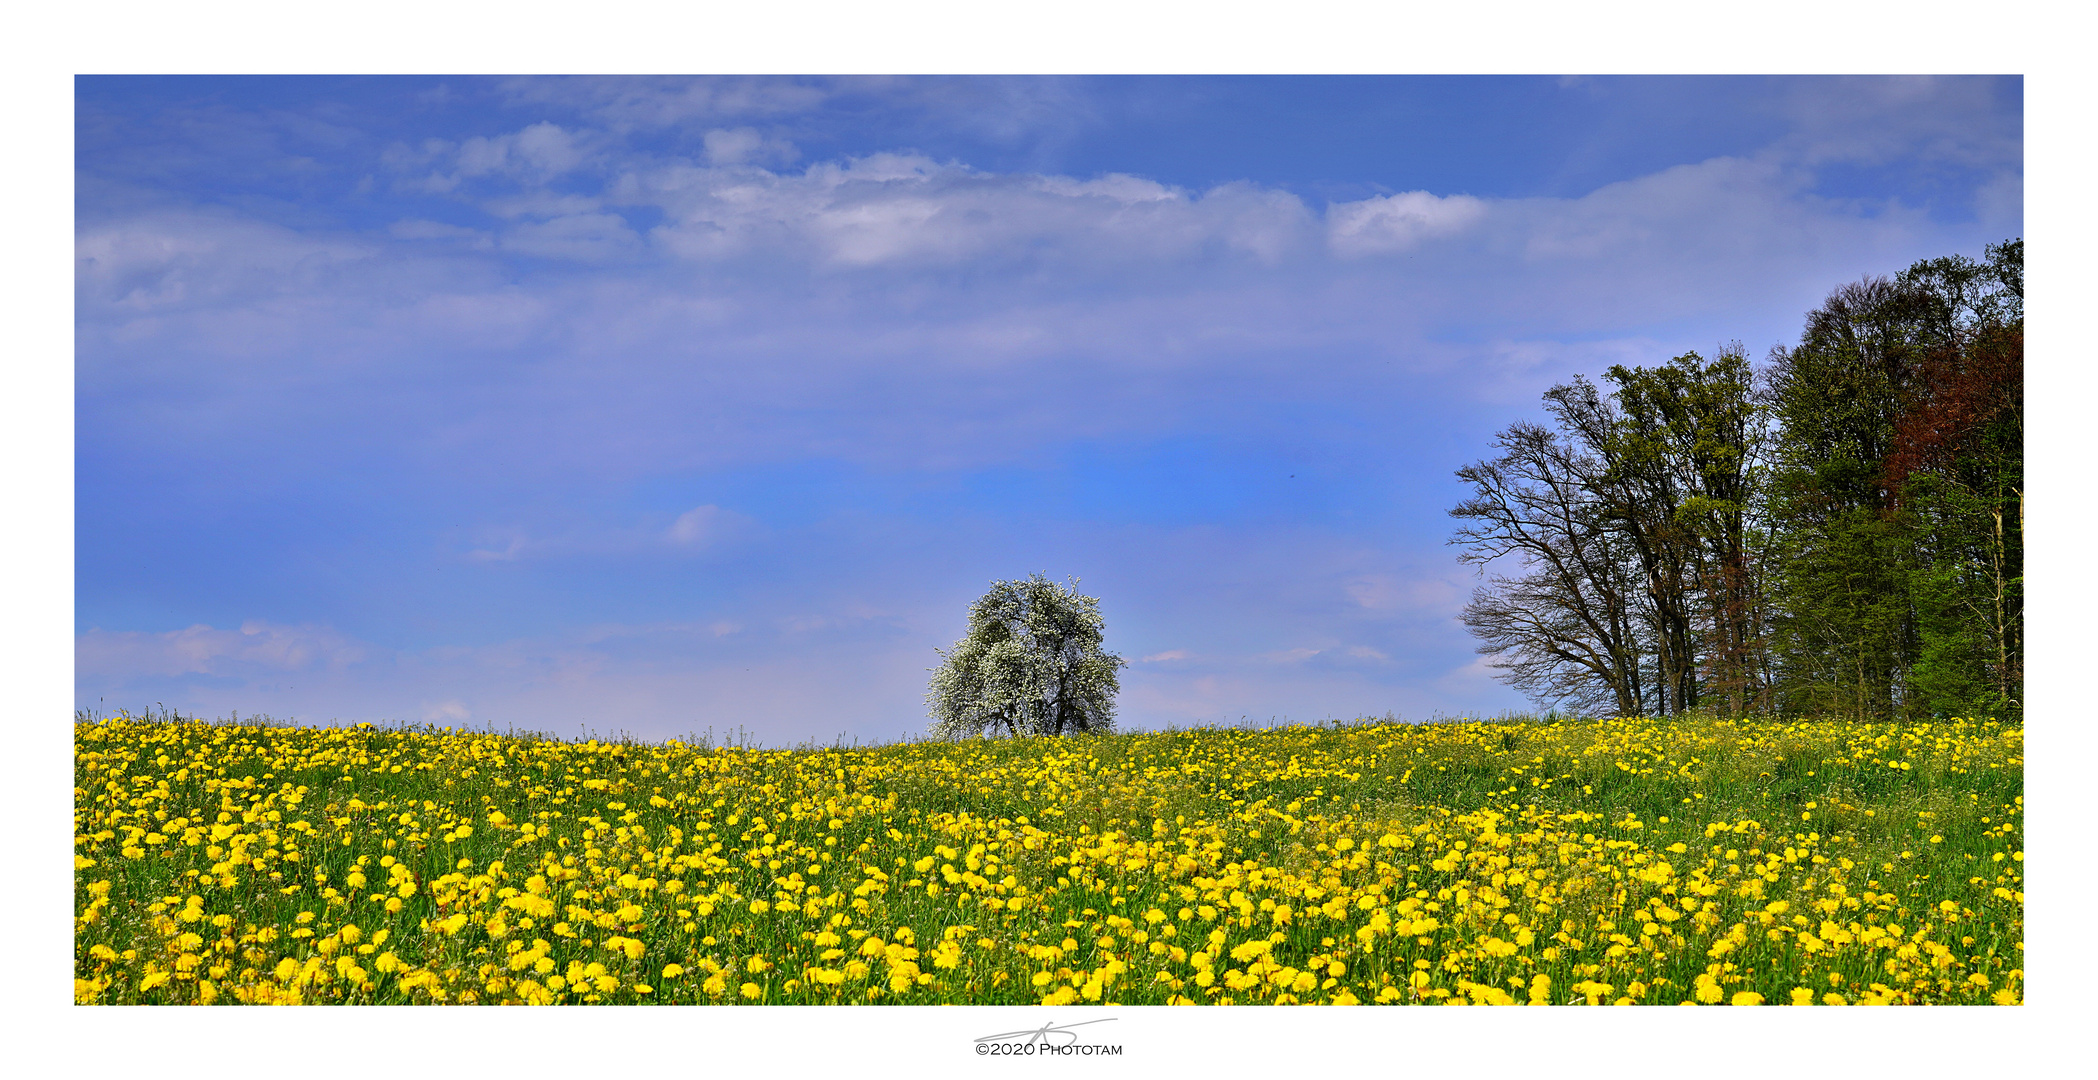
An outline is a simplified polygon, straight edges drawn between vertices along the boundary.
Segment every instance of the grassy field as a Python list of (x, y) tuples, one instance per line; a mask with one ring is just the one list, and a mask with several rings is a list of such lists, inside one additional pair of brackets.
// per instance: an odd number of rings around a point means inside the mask
[(117, 719), (76, 725), (76, 1000), (83, 1003), (408, 1003), (1851, 1004), (2020, 1002), (2022, 986), (2022, 727), (1990, 720), (1897, 725), (1692, 719), (1348, 725), (780, 751), (515, 737), (436, 729), (308, 728)]

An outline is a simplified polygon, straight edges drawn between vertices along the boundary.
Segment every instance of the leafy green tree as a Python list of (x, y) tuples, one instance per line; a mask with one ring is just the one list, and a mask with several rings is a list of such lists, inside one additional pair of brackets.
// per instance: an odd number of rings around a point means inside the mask
[(1673, 697), (1685, 707), (1702, 705), (1735, 717), (1762, 710), (1768, 702), (1768, 661), (1764, 641), (1769, 612), (1763, 584), (1765, 530), (1760, 520), (1770, 438), (1764, 410), (1756, 400), (1754, 372), (1739, 344), (1723, 349), (1709, 361), (1693, 351), (1653, 368), (1614, 366), (1607, 372), (1620, 413), (1613, 445), (1627, 500), (1620, 512), (1662, 557), (1654, 559), (1656, 575), (1668, 574), (1674, 624), (1669, 642)]
[(2021, 708), (2023, 666), (2023, 365), (2022, 240), (1990, 246), (1984, 263), (1954, 256), (1917, 263), (1900, 280), (1923, 294), (1929, 348), (1918, 365), (1909, 407), (1897, 423), (1886, 474), (1897, 504), (1916, 519), (1919, 536), (1911, 580), (1919, 647), (1910, 672), (1913, 712), (1930, 715), (1971, 713), (2016, 714)]
[(1788, 712), (1886, 718), (1900, 715), (1907, 673), (1918, 653), (1911, 595), (1916, 522), (1898, 506), (1885, 475), (1898, 421), (1908, 409), (1915, 369), (1927, 348), (1924, 297), (1914, 288), (1883, 278), (1869, 278), (1837, 288), (1809, 318), (1798, 345), (1772, 351), (1771, 397), (1782, 431), (1773, 488), (1773, 513), (1779, 525), (1781, 614), (1775, 629), (1783, 708)]
[(1986, 264), (1956, 256), (1919, 262), (1894, 279), (1870, 278), (1840, 287), (1810, 316), (1798, 346), (1773, 351), (1769, 400), (1782, 429), (1770, 503), (1780, 567), (1772, 648), (1784, 710), (1875, 718), (2015, 711), (2022, 692), (2022, 241), (1989, 247)]
[(1104, 624), (1095, 598), (1077, 593), (1075, 579), (1068, 588), (1036, 574), (1024, 580), (993, 582), (990, 590), (970, 607), (968, 634), (951, 649), (940, 653), (944, 663), (934, 671), (927, 695), (934, 735), (950, 739), (989, 735), (1034, 736), (1112, 732), (1121, 656), (1102, 651)]

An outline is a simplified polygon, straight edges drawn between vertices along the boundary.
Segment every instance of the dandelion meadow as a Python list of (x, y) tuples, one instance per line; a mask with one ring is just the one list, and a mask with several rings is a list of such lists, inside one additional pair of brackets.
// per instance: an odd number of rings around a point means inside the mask
[(1644, 719), (1356, 724), (782, 750), (505, 736), (435, 728), (321, 728), (122, 718), (76, 724), (76, 1000), (81, 1003), (600, 1004), (2018, 1004), (2023, 988), (2022, 726), (1991, 719), (1901, 724)]

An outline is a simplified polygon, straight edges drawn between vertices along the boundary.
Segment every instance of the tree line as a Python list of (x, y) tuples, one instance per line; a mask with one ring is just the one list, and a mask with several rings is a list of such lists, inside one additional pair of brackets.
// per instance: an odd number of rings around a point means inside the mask
[(1471, 494), (1449, 513), (1461, 522), (1451, 542), (1485, 577), (1461, 617), (1504, 680), (1542, 705), (1583, 713), (1670, 715), (1690, 711), (1892, 719), (2021, 713), (2023, 669), (2022, 239), (1989, 246), (1981, 262), (1957, 255), (1918, 262), (1892, 278), (1870, 277), (1839, 287), (1809, 316), (1799, 342), (1754, 365), (1739, 344), (1650, 367), (1613, 365), (1599, 385), (1581, 376), (1542, 395), (1549, 423), (1515, 422), (1495, 436), (1495, 456), (1457, 470)]

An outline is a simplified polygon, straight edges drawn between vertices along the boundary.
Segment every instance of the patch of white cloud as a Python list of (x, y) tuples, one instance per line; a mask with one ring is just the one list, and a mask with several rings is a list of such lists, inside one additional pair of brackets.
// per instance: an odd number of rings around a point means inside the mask
[[(1570, 372), (1582, 372), (1594, 377), (1614, 365), (1651, 364), (1657, 358), (1680, 355), (1685, 343), (1663, 341), (1644, 336), (1582, 341), (1492, 339), (1460, 351), (1445, 351), (1439, 370), (1465, 370), (1467, 391), (1475, 400), (1516, 410), (1531, 410), (1549, 386), (1565, 380)], [(1702, 353), (1710, 353), (1719, 342), (1698, 341), (1693, 346)]]
[(640, 248), (640, 238), (619, 215), (607, 213), (587, 213), (553, 217), (545, 220), (518, 224), (503, 232), (500, 243), (504, 250), (530, 256), (588, 262), (611, 260), (632, 254)]
[[(509, 216), (493, 253), (446, 244), (313, 236), (201, 214), (96, 223), (81, 232), (82, 391), (133, 386), (148, 364), (172, 388), (245, 425), (281, 426), (289, 439), (345, 438), (385, 445), (449, 476), (514, 475), (518, 465), (580, 481), (818, 457), (884, 468), (964, 469), (1024, 460), (1067, 440), (1231, 424), (1292, 400), (1415, 415), (1441, 401), (1531, 410), (1542, 387), (1619, 362), (1646, 363), (1739, 336), (1754, 354), (1790, 337), (1832, 283), (1953, 249), (1918, 212), (1829, 202), (1804, 192), (1797, 171), (1734, 158), (1674, 169), (1571, 199), (1490, 200), (1468, 229), (1412, 259), (1338, 257), (1324, 220), (1292, 195), (1243, 186), (1197, 194), (1136, 178), (988, 174), (907, 154), (816, 165), (797, 173), (648, 165), (602, 193), (513, 192), (487, 204)], [(508, 264), (508, 253), (612, 263), (618, 271), (589, 277)], [(615, 213), (660, 208), (665, 223), (641, 237)], [(172, 230), (191, 245), (164, 256), (138, 241)], [(340, 392), (367, 402), (355, 420), (332, 405)], [(1662, 322), (1694, 327), (1695, 337), (1649, 332)], [(516, 554), (499, 538), (482, 558)]]
[(800, 156), (799, 150), (789, 141), (762, 133), (750, 126), (730, 129), (716, 129), (706, 132), (702, 140), (707, 164), (717, 168), (742, 166), (773, 167), (791, 164)]
[(1414, 191), (1329, 206), (1326, 216), (1328, 244), (1342, 258), (1410, 251), (1425, 241), (1458, 235), (1486, 218), (1489, 205), (1483, 200), (1466, 195), (1437, 196), (1427, 191)]
[(418, 342), (442, 352), (455, 364), (462, 357), (486, 352), (508, 353), (534, 343), (545, 343), (558, 331), (563, 309), (561, 298), (540, 291), (462, 286), (437, 289), (404, 297), (398, 305), (372, 304), (367, 308), (371, 318), (370, 337), (359, 343), (374, 353), (388, 343)]
[(673, 544), (692, 549), (702, 549), (750, 533), (757, 523), (747, 516), (712, 504), (705, 504), (684, 512), (676, 518), (666, 532), (667, 539)]
[(1496, 683), (1496, 677), (1502, 670), (1494, 666), (1496, 657), (1489, 655), (1479, 655), (1475, 659), (1441, 674), (1436, 681), (1437, 685), (1462, 693), (1481, 691)]
[[(760, 519), (710, 503), (680, 513), (665, 522), (661, 514), (644, 514), (607, 520), (578, 515), (552, 518), (533, 524), (516, 521), (491, 521), (450, 531), (460, 556), (467, 562), (484, 564), (569, 562), (578, 559), (614, 559), (675, 553), (681, 555), (734, 553), (748, 541), (766, 536), (768, 531)], [(690, 630), (699, 624), (677, 624)]]
[[(928, 270), (959, 265), (996, 273), (1055, 268), (1061, 275), (1127, 271), (1142, 265), (1214, 268), (1238, 260), (1275, 268), (1436, 251), (1438, 264), (1413, 266), (1412, 273), (1493, 265), (1641, 260), (1653, 263), (1739, 256), (1744, 246), (1760, 259), (1808, 256), (1872, 236), (1906, 236), (1924, 225), (1916, 211), (1825, 202), (1810, 195), (1816, 178), (1795, 156), (1777, 152), (1682, 165), (1566, 199), (1491, 199), (1414, 190), (1311, 209), (1293, 193), (1239, 182), (1197, 193), (1122, 174), (1088, 178), (1026, 173), (990, 173), (912, 153), (892, 152), (814, 163), (799, 171), (773, 171), (795, 157), (791, 144), (749, 126), (708, 129), (699, 161), (629, 156), (614, 163), (609, 181), (595, 195), (545, 187), (551, 169), (578, 160), (574, 135), (530, 128), (544, 144), (537, 159), (524, 155), (524, 133), (435, 151), (435, 159), (458, 161), (457, 176), (507, 176), (522, 187), (484, 197), (479, 206), (514, 223), (499, 240), (504, 251), (592, 262), (637, 255), (644, 246), (670, 258), (702, 264), (757, 261), (776, 268)], [(642, 237), (620, 214), (627, 206), (663, 219)], [(1815, 232), (1816, 222), (1856, 235), (1839, 238)]]
[(2023, 230), (2023, 178), (2021, 173), (2009, 171), (1997, 172), (1974, 192), (1974, 208), (1976, 217), (1985, 225), (1994, 229), (2008, 239)]
[(872, 634), (885, 637), (900, 628), (904, 621), (897, 613), (860, 601), (841, 602), (829, 610), (785, 615), (774, 619), (773, 624), (780, 633), (793, 638), (822, 633), (827, 636)]
[(339, 669), (367, 659), (369, 648), (324, 625), (284, 626), (251, 619), (236, 629), (221, 629), (200, 623), (181, 630), (156, 633), (92, 629), (76, 638), (76, 668), (85, 676), (184, 675), (225, 676), (257, 671), (290, 672), (318, 669)]
[(422, 720), (427, 723), (457, 723), (471, 720), (472, 714), (464, 703), (456, 699), (450, 699), (439, 702), (422, 704)]
[(1265, 697), (1256, 685), (1242, 676), (1223, 673), (1204, 673), (1197, 675), (1176, 677), (1141, 674), (1126, 678), (1118, 703), (1120, 712), (1127, 718), (1141, 717), (1154, 723), (1231, 723), (1243, 715), (1233, 710), (1251, 706)]
[(1434, 573), (1407, 575), (1376, 573), (1362, 575), (1346, 582), (1343, 591), (1355, 605), (1372, 612), (1400, 612), (1442, 615), (1454, 614), (1462, 605), (1462, 593), (1449, 570), (1440, 568)]
[(1694, 164), (1680, 165), (1641, 178), (1609, 184), (1577, 199), (1530, 199), (1510, 208), (1519, 225), (1515, 236), (1526, 259), (1562, 262), (1596, 262), (1617, 257), (1657, 255), (1663, 247), (1701, 249), (1718, 233), (1730, 244), (1798, 243), (1802, 238), (1782, 219), (1812, 215), (1812, 209), (1801, 205), (1811, 178), (1772, 160), (1720, 158)]
[(1837, 163), (1876, 166), (1905, 162), (1913, 166), (1954, 165), (1983, 169), (2020, 168), (2023, 156), (2022, 124), (2004, 125), (2001, 95), (2009, 91), (2004, 81), (1912, 74), (1908, 76), (1861, 76), (1791, 81), (1780, 106), (1792, 129), (1771, 148), (1773, 153), (1809, 166)]
[(916, 155), (888, 153), (812, 165), (799, 174), (675, 165), (629, 173), (607, 196), (615, 201), (658, 207), (668, 218), (651, 235), (666, 251), (686, 259), (711, 260), (758, 254), (771, 258), (796, 255), (832, 266), (941, 265), (986, 260), (995, 266), (1046, 259), (1099, 264), (1130, 258), (1154, 261), (1237, 254), (1270, 263), (1310, 249), (1317, 221), (1300, 199), (1290, 193), (1234, 183), (1197, 195), (1134, 177), (1113, 175), (1088, 180), (1027, 174), (990, 174)]
[[(241, 683), (143, 684), (186, 713), (221, 716), (232, 710), (358, 720), (421, 719), (428, 722), (537, 730), (572, 736), (585, 728), (660, 738), (714, 730), (718, 738), (742, 726), (773, 746), (846, 733), (885, 740), (922, 732), (923, 661), (915, 644), (902, 645), (877, 625), (870, 634), (831, 635), (820, 655), (800, 649), (752, 652), (727, 619), (706, 623), (623, 626), (413, 652), (373, 651), (380, 664), (345, 669), (289, 692), (278, 681), (260, 677)], [(122, 687), (98, 672), (84, 672), (83, 689), (122, 705)], [(136, 686), (142, 671), (128, 665), (112, 673)]]
[(580, 109), (615, 130), (654, 129), (691, 125), (717, 125), (724, 121), (781, 116), (818, 108), (835, 93), (833, 81), (764, 79), (748, 77), (677, 77), (581, 76), (556, 78), (520, 78), (503, 81), (501, 93), (513, 104), (551, 104)]
[(718, 506), (709, 504), (697, 507), (680, 515), (669, 529), (669, 537), (674, 542), (687, 545), (702, 544), (713, 538), (717, 523), (723, 513)]
[(422, 219), (404, 219), (388, 225), (387, 234), (393, 238), (403, 240), (451, 240), (464, 241), (482, 250), (489, 250), (493, 245), (488, 234), (480, 230)]
[(85, 315), (150, 316), (206, 306), (249, 303), (261, 296), (325, 289), (341, 275), (382, 255), (383, 247), (369, 240), (306, 233), (225, 212), (186, 210), (154, 211), (126, 218), (98, 220), (76, 233), (76, 295)]
[(1179, 190), (1149, 179), (1123, 174), (1109, 174), (1088, 180), (1052, 175), (1038, 177), (1040, 189), (1051, 194), (1075, 198), (1102, 197), (1124, 206), (1152, 203), (1172, 202), (1183, 197)]
[(447, 139), (429, 137), (414, 143), (398, 142), (390, 144), (379, 152), (379, 161), (382, 166), (396, 173), (413, 172), (426, 169), (444, 160), (456, 149), (457, 144)]
[(456, 190), (466, 181), (495, 178), (540, 185), (581, 168), (594, 157), (585, 136), (549, 122), (540, 122), (501, 136), (472, 136), (456, 143), (440, 139), (426, 140), (414, 147), (396, 142), (381, 154), (381, 163), (395, 170), (412, 173), (428, 169), (426, 174), (403, 179), (408, 188), (438, 195)]
[(479, 206), (492, 214), (506, 219), (539, 221), (603, 212), (605, 201), (596, 197), (537, 190), (483, 200)]
[(469, 561), (486, 563), (491, 562), (513, 562), (526, 552), (528, 540), (522, 536), (513, 536), (502, 548), (477, 548), (469, 550), (465, 556)]

